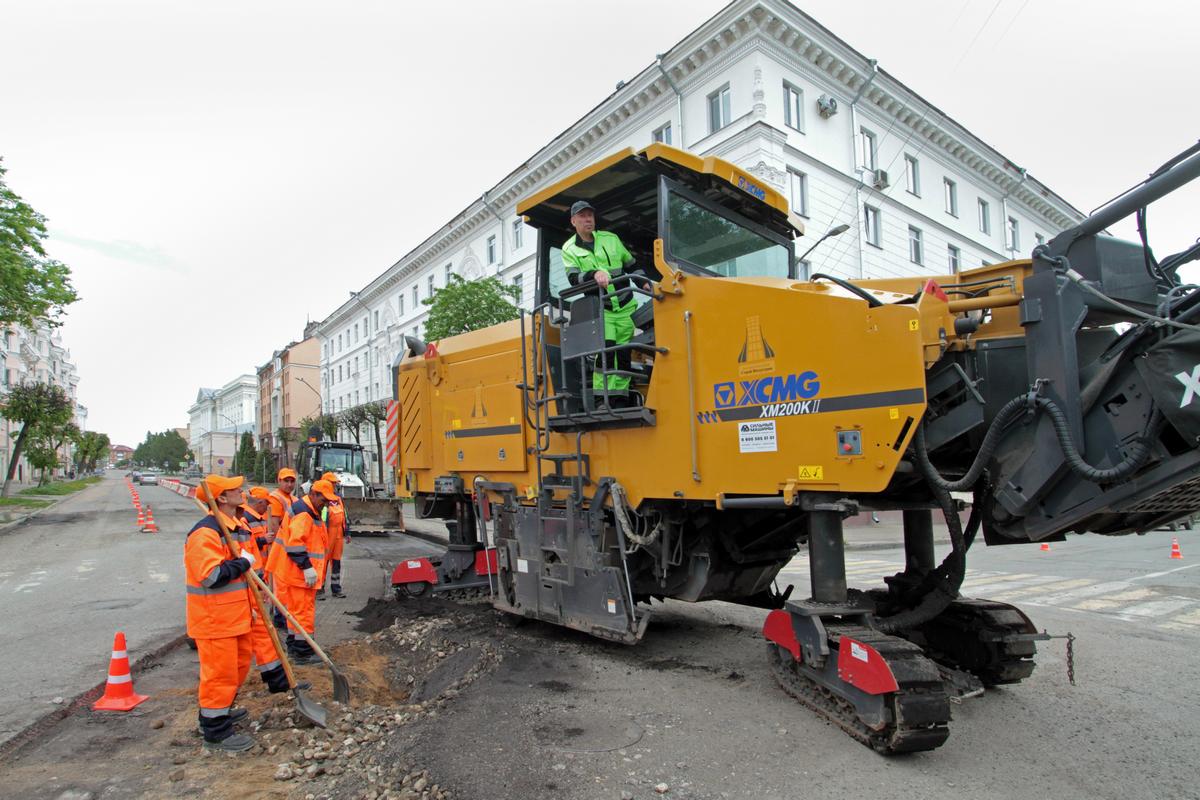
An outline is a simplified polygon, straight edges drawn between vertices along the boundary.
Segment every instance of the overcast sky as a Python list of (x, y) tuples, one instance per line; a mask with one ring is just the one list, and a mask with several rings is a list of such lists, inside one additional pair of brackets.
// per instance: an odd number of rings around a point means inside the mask
[[(50, 219), (52, 255), (71, 265), (82, 300), (71, 308), (62, 335), (81, 371), (80, 399), (90, 409), (89, 426), (133, 447), (149, 431), (184, 425), (198, 386), (218, 386), (268, 360), (273, 350), (300, 336), (306, 320), (322, 318), (610, 93), (726, 4), (717, 0), (607, 0), (603, 2), (354, 2), (0, 0), (0, 147), (10, 186)], [(1064, 0), (907, 0), (901, 3), (822, 0), (800, 5), (810, 15), (1084, 211), (1094, 208), (1200, 138), (1195, 39), (1200, 9), (1170, 0), (1068, 2)], [(1200, 236), (1200, 188), (1193, 185), (1151, 209), (1152, 242), (1160, 256), (1181, 249)]]

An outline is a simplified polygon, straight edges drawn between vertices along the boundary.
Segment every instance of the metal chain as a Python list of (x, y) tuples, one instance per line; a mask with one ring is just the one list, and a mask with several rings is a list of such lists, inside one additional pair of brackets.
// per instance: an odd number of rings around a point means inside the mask
[(1064, 635), (1051, 635), (1043, 630), (1043, 635), (1050, 639), (1067, 639), (1066, 652), (1066, 667), (1068, 680), (1071, 686), (1076, 686), (1074, 656), (1074, 643), (1076, 638), (1070, 631)]

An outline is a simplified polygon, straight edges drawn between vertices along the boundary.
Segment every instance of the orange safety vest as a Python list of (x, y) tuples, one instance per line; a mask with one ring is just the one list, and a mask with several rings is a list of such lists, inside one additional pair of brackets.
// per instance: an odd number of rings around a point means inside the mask
[(268, 534), (268, 527), (266, 518), (257, 514), (253, 509), (247, 505), (242, 507), (244, 515), (242, 520), (252, 536), (257, 548), (258, 553), (265, 559), (269, 552), (270, 542)]
[(345, 509), (341, 501), (328, 503), (326, 507), (326, 523), (330, 541), (334, 541), (336, 537), (344, 535), (346, 524), (346, 516)]
[[(251, 601), (246, 577), (242, 574), (231, 580), (222, 582), (222, 564), (239, 556), (227, 548), (219, 530), (219, 522), (211, 514), (196, 524), (187, 535), (184, 549), (187, 631), (195, 639), (225, 638), (249, 633), (251, 620)], [(238, 525), (228, 519), (236, 540)]]
[(306, 559), (317, 572), (318, 578), (315, 588), (319, 588), (322, 583), (329, 542), (328, 529), (309, 499), (306, 497), (294, 503), (287, 527), (279, 529), (282, 540), (277, 537), (268, 560), (268, 569), (277, 581), (292, 586), (305, 587), (303, 568), (299, 565)]
[(281, 489), (276, 489), (271, 492), (268, 499), (270, 504), (270, 509), (269, 513), (273, 516), (280, 518), (280, 532), (286, 528), (292, 512), (292, 507), (297, 500)]

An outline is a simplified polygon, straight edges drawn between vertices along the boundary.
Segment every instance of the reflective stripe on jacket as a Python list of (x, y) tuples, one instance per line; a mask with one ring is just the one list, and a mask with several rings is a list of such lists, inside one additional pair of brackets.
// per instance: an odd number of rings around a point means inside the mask
[(223, 541), (217, 520), (209, 515), (196, 524), (186, 537), (184, 553), (186, 592), (187, 633), (195, 639), (209, 639), (241, 635), (250, 632), (251, 604), (245, 572), (246, 562), (230, 552)]
[(277, 581), (294, 586), (305, 586), (303, 570), (309, 566), (316, 570), (318, 577), (316, 588), (322, 583), (328, 546), (328, 535), (327, 528), (319, 513), (315, 511), (309, 498), (305, 497), (293, 504), (290, 520), (285, 529), (281, 528), (268, 560), (268, 569)]

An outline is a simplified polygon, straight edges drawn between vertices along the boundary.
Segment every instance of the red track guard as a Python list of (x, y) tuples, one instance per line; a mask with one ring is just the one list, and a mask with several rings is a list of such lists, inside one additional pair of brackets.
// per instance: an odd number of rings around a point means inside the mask
[(497, 574), (497, 554), (495, 548), (489, 548), (485, 550), (476, 551), (474, 568), (477, 575)]
[(872, 647), (846, 636), (842, 636), (839, 643), (838, 666), (839, 677), (847, 683), (871, 695), (878, 695), (898, 691), (898, 684), (885, 659)]
[(766, 639), (790, 651), (793, 655), (796, 661), (801, 661), (801, 650), (793, 628), (791, 616), (787, 611), (776, 609), (769, 613), (764, 623), (763, 634)]
[(400, 562), (395, 568), (392, 574), (392, 585), (396, 586), (419, 582), (438, 584), (437, 572), (431, 562), (426, 557), (417, 559), (410, 559)]

